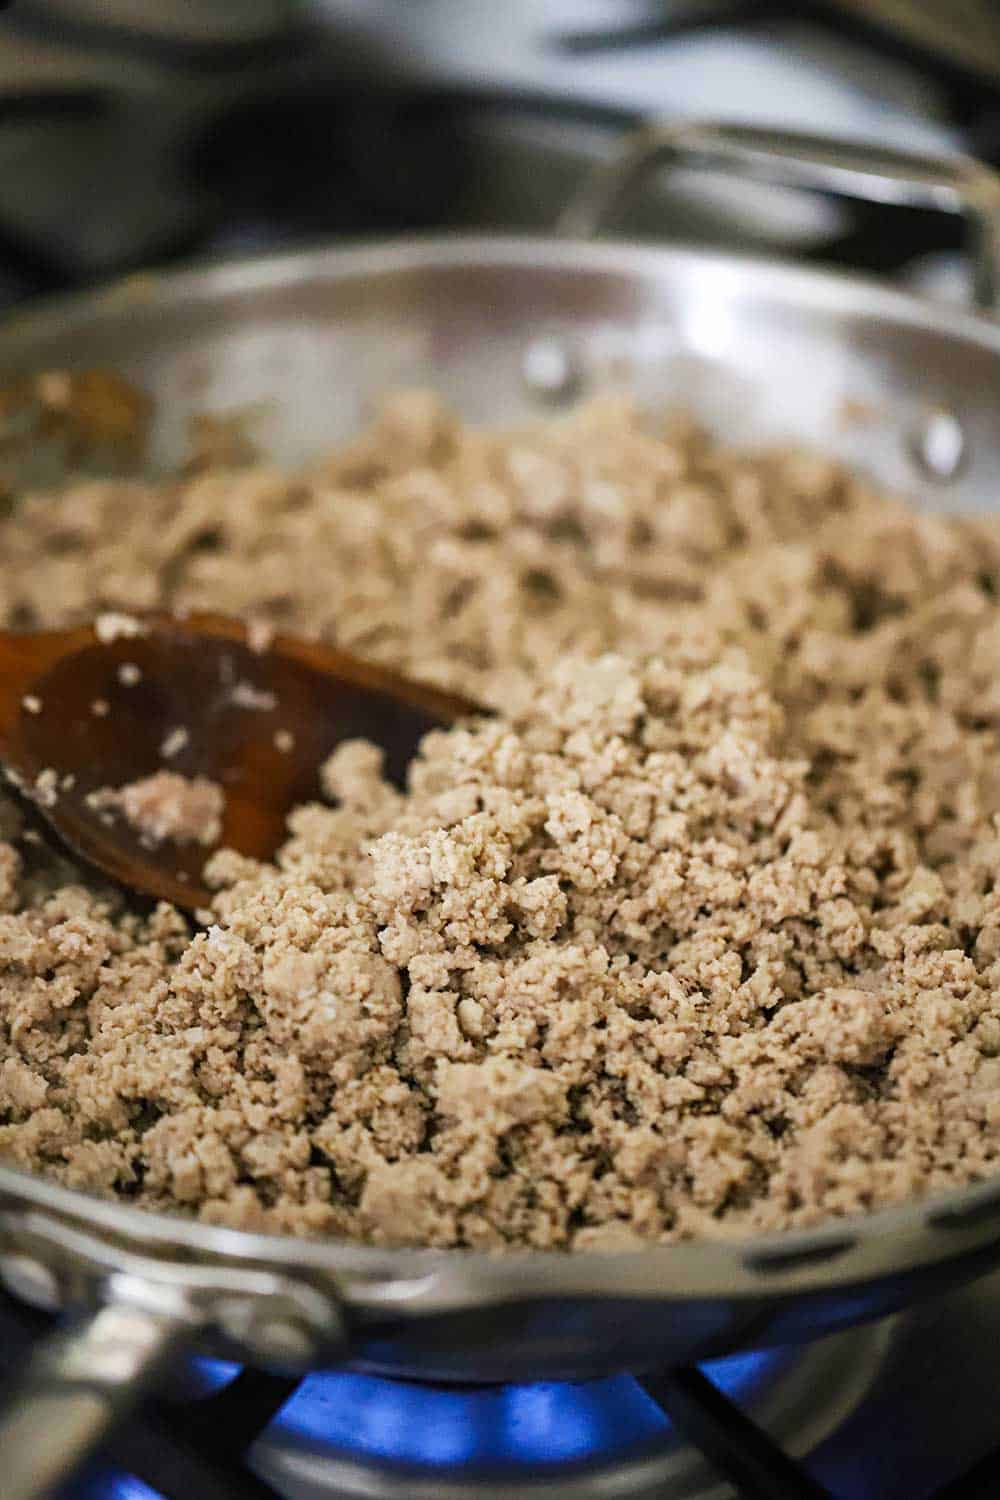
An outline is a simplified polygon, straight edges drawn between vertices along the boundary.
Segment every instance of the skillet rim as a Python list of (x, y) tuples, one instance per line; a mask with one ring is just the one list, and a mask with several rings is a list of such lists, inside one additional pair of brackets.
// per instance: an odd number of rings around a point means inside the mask
[[(335, 1280), (338, 1294), (349, 1308), (433, 1313), (467, 1306), (548, 1296), (651, 1297), (674, 1299), (779, 1295), (867, 1281), (994, 1247), (1000, 1260), (1000, 1172), (979, 1182), (802, 1230), (774, 1231), (744, 1238), (701, 1239), (620, 1252), (519, 1250), (496, 1253), (459, 1249), (383, 1249), (339, 1239), (313, 1240), (212, 1226), (134, 1207), (0, 1163), (0, 1230), (8, 1216), (46, 1228), (57, 1238), (59, 1226), (95, 1229), (123, 1248), (176, 1260), (178, 1250), (197, 1260), (282, 1267)], [(0, 367), (13, 373), (34, 343), (126, 313), (153, 314), (175, 305), (208, 303), (243, 293), (288, 288), (306, 282), (499, 267), (662, 278), (674, 271), (738, 279), (742, 289), (762, 291), (799, 309), (867, 316), (973, 344), (1000, 360), (1000, 322), (994, 316), (941, 303), (853, 272), (797, 265), (759, 254), (683, 245), (457, 232), (389, 240), (359, 241), (134, 273), (106, 287), (46, 298), (0, 322)]]

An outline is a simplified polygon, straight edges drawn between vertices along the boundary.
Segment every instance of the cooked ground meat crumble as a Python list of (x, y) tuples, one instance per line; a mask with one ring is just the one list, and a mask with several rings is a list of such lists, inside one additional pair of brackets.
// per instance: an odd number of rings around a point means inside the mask
[[(219, 838), (225, 806), (225, 793), (220, 785), (201, 775), (190, 777), (164, 770), (133, 781), (120, 788), (103, 788), (90, 794), (87, 801), (96, 809), (119, 814), (151, 845), (163, 842), (214, 844)], [(171, 743), (168, 735), (164, 754), (170, 751)]]
[(140, 916), (21, 833), (13, 806), (0, 808), (0, 1152), (60, 1180), (217, 1223), (396, 1244), (593, 1247), (804, 1225), (990, 1175), (1000, 1162), (1000, 522), (920, 516), (815, 455), (731, 452), (682, 420), (653, 424), (617, 397), (514, 434), (464, 430), (428, 395), (394, 399), (368, 433), (308, 470), (287, 475), (257, 464), (191, 473), (165, 484), (90, 483), (26, 500), (0, 527), (0, 613), (7, 624), (55, 623), (161, 605), (244, 613), (263, 644), (274, 627), (313, 633), (496, 706), (501, 716), (427, 738), (405, 794), (383, 782), (377, 749), (345, 743), (323, 770), (328, 804), (300, 807), (273, 868), (224, 852), (213, 857), (214, 922), (198, 933), (171, 907)]

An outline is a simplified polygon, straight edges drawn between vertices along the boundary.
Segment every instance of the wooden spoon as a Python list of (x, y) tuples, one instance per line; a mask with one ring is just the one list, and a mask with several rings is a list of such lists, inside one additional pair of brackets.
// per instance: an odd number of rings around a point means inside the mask
[[(125, 887), (195, 910), (209, 906), (211, 894), (203, 879), (204, 864), (217, 847), (229, 847), (259, 860), (270, 860), (287, 835), (286, 818), (294, 807), (319, 795), (318, 769), (336, 745), (347, 738), (367, 738), (384, 747), (388, 775), (400, 784), (420, 739), (428, 730), (482, 711), (471, 701), (417, 682), (329, 647), (278, 634), (260, 651), (251, 648), (246, 624), (201, 612), (180, 618), (167, 614), (100, 617), (96, 625), (34, 633), (0, 632), (0, 758), (8, 777), (73, 853)], [(160, 771), (204, 776), (221, 785), (226, 796), (220, 838), (213, 844), (144, 841), (122, 815), (110, 816), (88, 803), (88, 794), (133, 783)]]

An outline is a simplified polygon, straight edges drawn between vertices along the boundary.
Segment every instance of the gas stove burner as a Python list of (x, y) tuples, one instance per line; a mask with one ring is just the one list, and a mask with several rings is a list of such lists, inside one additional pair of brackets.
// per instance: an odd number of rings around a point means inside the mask
[[(718, 1495), (718, 1476), (688, 1443), (640, 1381), (628, 1375), (583, 1382), (470, 1387), (423, 1386), (363, 1374), (334, 1373), (307, 1378), (250, 1451), (255, 1471), (289, 1500), (472, 1500), (497, 1500), (544, 1495), (547, 1500), (660, 1500)], [(861, 1401), (883, 1357), (890, 1329), (884, 1324), (842, 1334), (812, 1346), (756, 1352), (713, 1361), (702, 1367), (714, 1387), (746, 1412), (791, 1455), (807, 1454)]]
[[(740, 1474), (757, 1459), (764, 1475), (752, 1494), (802, 1500), (825, 1494), (786, 1454), (807, 1455), (860, 1406), (885, 1362), (893, 1325), (886, 1323), (834, 1336), (811, 1346), (791, 1346), (722, 1358), (691, 1371), (637, 1379), (627, 1375), (589, 1381), (473, 1386), (425, 1385), (349, 1371), (312, 1375), (297, 1385), (216, 1362), (197, 1361), (177, 1394), (187, 1398), (156, 1430), (203, 1435), (195, 1446), (202, 1468), (190, 1468), (191, 1447), (175, 1440), (149, 1460), (150, 1432), (117, 1439), (113, 1454), (123, 1468), (91, 1473), (61, 1500), (216, 1500), (263, 1500), (267, 1495), (297, 1500), (532, 1500), (706, 1500), (723, 1495), (718, 1473)], [(233, 1428), (263, 1429), (248, 1453), (248, 1468), (225, 1457), (242, 1451)], [(714, 1438), (692, 1410), (710, 1408), (718, 1400)], [(728, 1436), (735, 1451), (734, 1463), (714, 1451)], [(693, 1432), (715, 1467), (689, 1444)], [(681, 1413), (683, 1430), (665, 1412)]]

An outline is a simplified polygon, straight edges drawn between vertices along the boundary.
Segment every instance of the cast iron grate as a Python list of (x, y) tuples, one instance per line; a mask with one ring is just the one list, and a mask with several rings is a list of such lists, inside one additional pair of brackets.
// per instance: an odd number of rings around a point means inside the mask
[[(168, 1500), (231, 1500), (268, 1500), (276, 1493), (242, 1464), (242, 1454), (295, 1391), (298, 1382), (246, 1371), (217, 1394), (205, 1397), (184, 1410), (184, 1418), (152, 1402), (110, 1443), (107, 1455), (116, 1467), (136, 1476)], [(683, 1369), (644, 1378), (639, 1382), (670, 1420), (745, 1500), (829, 1500), (828, 1493), (791, 1460), (697, 1369)]]
[[(136, 1479), (165, 1500), (278, 1500), (276, 1491), (247, 1467), (244, 1456), (255, 1439), (288, 1402), (301, 1383), (297, 1380), (244, 1370), (217, 1391), (188, 1402), (148, 1401), (111, 1440), (100, 1462)], [(742, 1409), (697, 1368), (681, 1368), (639, 1377), (639, 1384), (673, 1425), (744, 1500), (827, 1500), (834, 1498), (743, 1413)], [(18, 1368), (52, 1320), (5, 1297), (0, 1299), (0, 1339), (6, 1368)], [(934, 1500), (980, 1500), (1000, 1494), (1000, 1449), (976, 1464), (966, 1475), (938, 1492)], [(84, 1484), (82, 1491), (74, 1485), (66, 1498), (100, 1492), (96, 1486)]]
[[(167, 1500), (273, 1500), (277, 1492), (247, 1468), (243, 1457), (257, 1436), (279, 1412), (299, 1386), (300, 1381), (244, 1370), (218, 1391), (182, 1405), (149, 1400), (111, 1440), (101, 1459), (140, 1481)], [(677, 1429), (699, 1448), (719, 1474), (729, 1479), (747, 1500), (820, 1500), (827, 1494), (775, 1445), (700, 1370), (686, 1369), (644, 1377), (639, 1383)], [(18, 1367), (50, 1323), (48, 1317), (3, 1298), (0, 1331), (8, 1367)]]

